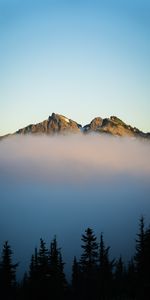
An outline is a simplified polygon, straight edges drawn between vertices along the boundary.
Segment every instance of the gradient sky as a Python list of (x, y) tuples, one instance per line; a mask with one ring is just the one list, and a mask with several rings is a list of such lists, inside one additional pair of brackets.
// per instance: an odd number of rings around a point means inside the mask
[(0, 0), (0, 135), (14, 131), (31, 123), (39, 122), (45, 119), (53, 112), (63, 114), (84, 125), (96, 116), (107, 117), (111, 115), (116, 115), (128, 123), (145, 131), (150, 131), (150, 10), (150, 0)]

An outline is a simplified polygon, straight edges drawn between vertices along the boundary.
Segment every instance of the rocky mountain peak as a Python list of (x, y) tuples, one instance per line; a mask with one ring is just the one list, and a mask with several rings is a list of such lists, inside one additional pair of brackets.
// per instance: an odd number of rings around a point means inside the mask
[[(110, 134), (114, 136), (121, 136), (140, 137), (150, 139), (150, 133), (145, 133), (136, 128), (131, 126), (132, 125), (128, 125), (116, 116), (110, 116), (110, 118), (104, 118), (98, 117), (94, 118), (91, 122), (83, 127), (80, 124), (73, 120), (63, 115), (59, 114), (53, 112), (47, 119), (39, 123), (35, 124), (31, 124), (15, 132), (14, 135), (19, 134), (31, 134), (38, 135), (45, 134), (47, 135), (60, 134), (77, 133), (82, 132), (83, 134), (87, 134), (93, 132), (99, 134)], [(3, 137), (0, 137), (0, 140), (5, 137), (7, 137), (11, 135), (7, 135)]]
[(41, 122), (37, 124), (33, 124), (29, 125), (24, 128), (21, 129), (16, 132), (18, 134), (41, 134), (43, 133), (47, 134), (62, 133), (73, 132), (75, 133), (80, 131), (80, 127), (82, 127), (81, 125), (74, 121), (62, 115), (54, 113), (52, 113), (52, 115), (48, 117), (48, 119)]
[(110, 118), (106, 118), (102, 119), (101, 117), (97, 117), (92, 120), (91, 123), (85, 126), (84, 125), (84, 129), (85, 133), (95, 132), (96, 133), (103, 134), (101, 133), (109, 134), (115, 136), (123, 136), (138, 137), (149, 138), (149, 133), (144, 133), (138, 129), (134, 127), (134, 128), (130, 125), (128, 125), (116, 116), (110, 116)]

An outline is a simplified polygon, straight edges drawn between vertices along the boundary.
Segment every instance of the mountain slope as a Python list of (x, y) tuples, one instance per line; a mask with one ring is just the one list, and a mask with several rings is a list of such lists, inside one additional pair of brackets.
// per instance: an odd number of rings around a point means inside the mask
[[(121, 120), (115, 116), (111, 116), (110, 118), (106, 118), (102, 119), (101, 117), (97, 117), (93, 119), (90, 123), (90, 124), (85, 125), (84, 127), (76, 122), (62, 115), (58, 114), (52, 113), (52, 115), (48, 117), (48, 119), (41, 122), (37, 124), (31, 124), (15, 132), (13, 135), (24, 135), (31, 134), (38, 135), (45, 134), (47, 135), (60, 134), (77, 133), (88, 134), (93, 132), (99, 134), (109, 134), (115, 136), (123, 136), (147, 138), (150, 139), (150, 133), (145, 133), (136, 128), (131, 126), (132, 125), (128, 125)], [(10, 136), (9, 134), (5, 136), (0, 138), (1, 139)]]
[(118, 118), (114, 116), (112, 116), (109, 118), (102, 119), (98, 117), (92, 120), (90, 124), (85, 126), (84, 127), (85, 132), (90, 132), (105, 133), (117, 136), (124, 136), (139, 137), (148, 138), (149, 136), (149, 134), (148, 133), (144, 133), (138, 129), (129, 125), (128, 125)]
[(59, 133), (70, 132), (74, 132), (72, 133), (80, 132), (80, 129), (82, 126), (76, 122), (62, 115), (61, 115), (53, 113), (52, 114), (48, 119), (43, 121), (43, 122), (36, 124), (32, 124), (27, 126), (27, 127), (20, 129), (15, 133), (18, 134), (44, 134), (42, 133), (49, 134)]

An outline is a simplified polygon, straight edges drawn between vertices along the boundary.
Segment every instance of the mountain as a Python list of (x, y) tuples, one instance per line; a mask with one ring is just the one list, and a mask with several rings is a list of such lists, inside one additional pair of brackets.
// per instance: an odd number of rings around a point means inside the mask
[(30, 134), (28, 133), (35, 134), (49, 134), (62, 133), (67, 132), (76, 133), (80, 132), (80, 130), (82, 126), (76, 122), (62, 115), (52, 113), (52, 115), (48, 117), (48, 119), (40, 123), (34, 125), (34, 124), (29, 125), (26, 127), (17, 131), (16, 134)]
[(86, 133), (93, 132), (93, 131), (100, 134), (102, 133), (109, 134), (116, 136), (124, 136), (137, 137), (150, 138), (150, 133), (145, 133), (141, 131), (135, 127), (133, 127), (130, 125), (128, 125), (121, 120), (115, 116), (111, 116), (110, 118), (105, 118), (103, 119), (99, 117), (93, 119), (89, 125), (84, 126), (84, 132), (88, 132)]
[[(115, 136), (125, 136), (145, 138), (149, 138), (150, 140), (150, 133), (145, 133), (136, 128), (131, 126), (132, 125), (128, 125), (121, 120), (115, 116), (111, 116), (110, 118), (106, 118), (102, 119), (101, 117), (97, 117), (93, 119), (90, 123), (82, 127), (82, 125), (81, 125), (75, 121), (64, 116), (59, 114), (52, 113), (52, 115), (48, 117), (48, 119), (36, 124), (31, 124), (15, 132), (13, 135), (25, 135), (30, 134), (39, 135), (44, 134), (49, 135), (58, 134), (77, 133), (88, 134), (93, 132), (99, 134), (107, 134)], [(1, 139), (10, 136), (9, 133), (8, 135), (1, 137), (0, 138)]]

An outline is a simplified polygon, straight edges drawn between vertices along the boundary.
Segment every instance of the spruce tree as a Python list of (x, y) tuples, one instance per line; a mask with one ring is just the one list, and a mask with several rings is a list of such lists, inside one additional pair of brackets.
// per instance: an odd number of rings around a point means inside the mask
[(89, 273), (89, 276), (94, 269), (95, 271), (98, 254), (97, 252), (98, 246), (96, 241), (97, 239), (91, 228), (87, 228), (85, 231), (85, 234), (83, 234), (81, 239), (83, 243), (81, 246), (83, 250), (83, 252), (81, 256), (80, 263), (82, 272), (88, 275)]
[[(49, 279), (50, 281), (49, 274), (48, 257), (48, 249), (47, 249), (45, 241), (41, 238), (40, 241), (40, 245), (39, 250), (37, 256), (37, 281), (38, 286), (37, 290), (38, 294), (38, 298), (46, 299), (48, 294), (49, 294), (50, 284)], [(35, 262), (36, 264), (36, 261)]]
[(62, 298), (64, 297), (64, 295), (66, 288), (67, 283), (66, 282), (64, 271), (64, 263), (62, 259), (61, 250), (59, 247), (58, 249), (57, 240), (55, 236), (51, 243), (50, 247), (49, 264), (49, 269), (51, 281), (51, 292), (53, 295), (53, 299)]
[(96, 297), (96, 281), (97, 263), (97, 259), (98, 255), (97, 251), (98, 247), (97, 243), (97, 239), (91, 228), (87, 228), (85, 231), (85, 234), (83, 234), (81, 239), (83, 243), (82, 244), (81, 246), (83, 250), (80, 261), (81, 272), (82, 280), (82, 290), (83, 298), (87, 299), (91, 299)]
[(102, 232), (100, 238), (99, 257), (99, 266), (98, 268), (99, 278), (98, 280), (99, 292), (102, 298), (105, 295), (109, 295), (110, 292), (111, 294), (112, 284), (112, 270), (114, 266), (114, 260), (110, 261), (109, 257), (109, 253), (110, 247), (106, 247), (104, 241)]
[(144, 272), (144, 239), (145, 235), (144, 224), (144, 219), (143, 215), (140, 219), (139, 229), (139, 233), (137, 235), (136, 243), (136, 247), (135, 262), (136, 270), (138, 277), (140, 280), (141, 281), (143, 280)]
[(144, 260), (143, 264), (144, 263), (143, 267), (144, 277), (144, 292), (147, 296), (147, 299), (150, 299), (150, 228), (149, 228), (145, 230), (144, 243)]
[(49, 275), (48, 256), (48, 249), (47, 249), (45, 241), (41, 238), (40, 241), (40, 246), (38, 251), (36, 247), (34, 253), (31, 257), (31, 260), (29, 268), (29, 298), (31, 298), (32, 300), (33, 297), (37, 299), (46, 299), (46, 295), (48, 294), (49, 290)]
[(37, 280), (39, 276), (38, 275), (38, 254), (37, 249), (36, 247), (33, 255), (32, 253), (31, 260), (29, 267), (29, 281), (33, 283), (33, 282)]
[(130, 298), (131, 296), (131, 299), (135, 299), (136, 291), (136, 282), (137, 278), (136, 274), (135, 267), (134, 259), (132, 258), (131, 258), (128, 264), (127, 271), (126, 286), (127, 293)]
[(75, 296), (76, 294), (76, 296), (80, 293), (81, 283), (81, 275), (80, 266), (76, 258), (76, 256), (74, 256), (74, 258), (72, 268), (72, 289)]
[(46, 244), (44, 240), (41, 237), (40, 242), (40, 246), (37, 258), (38, 259), (37, 263), (38, 261), (38, 270), (41, 280), (45, 280), (47, 278), (48, 270), (48, 249), (46, 248)]
[(150, 295), (150, 269), (150, 231), (149, 229), (145, 230), (144, 221), (144, 217), (142, 216), (140, 220), (139, 231), (139, 233), (137, 235), (138, 237), (136, 241), (136, 249), (135, 258), (136, 276), (136, 280), (137, 284), (136, 288), (137, 292), (137, 297), (141, 298), (143, 294), (148, 295), (148, 296), (149, 297), (144, 299), (149, 299)]
[(121, 297), (122, 295), (122, 298), (125, 294), (125, 282), (126, 276), (124, 264), (121, 255), (118, 260), (115, 263), (115, 270), (114, 274), (115, 284), (115, 295), (117, 295)]
[(12, 299), (14, 294), (16, 286), (16, 269), (18, 265), (17, 263), (15, 264), (12, 263), (12, 255), (13, 253), (9, 244), (8, 245), (8, 241), (6, 241), (3, 246), (1, 263), (0, 264), (0, 286), (1, 292), (4, 296), (5, 294), (5, 299), (9, 298), (10, 295), (12, 295)]
[(116, 260), (115, 267), (115, 279), (119, 280), (123, 280), (122, 279), (124, 275), (124, 265), (121, 255), (117, 261)]

